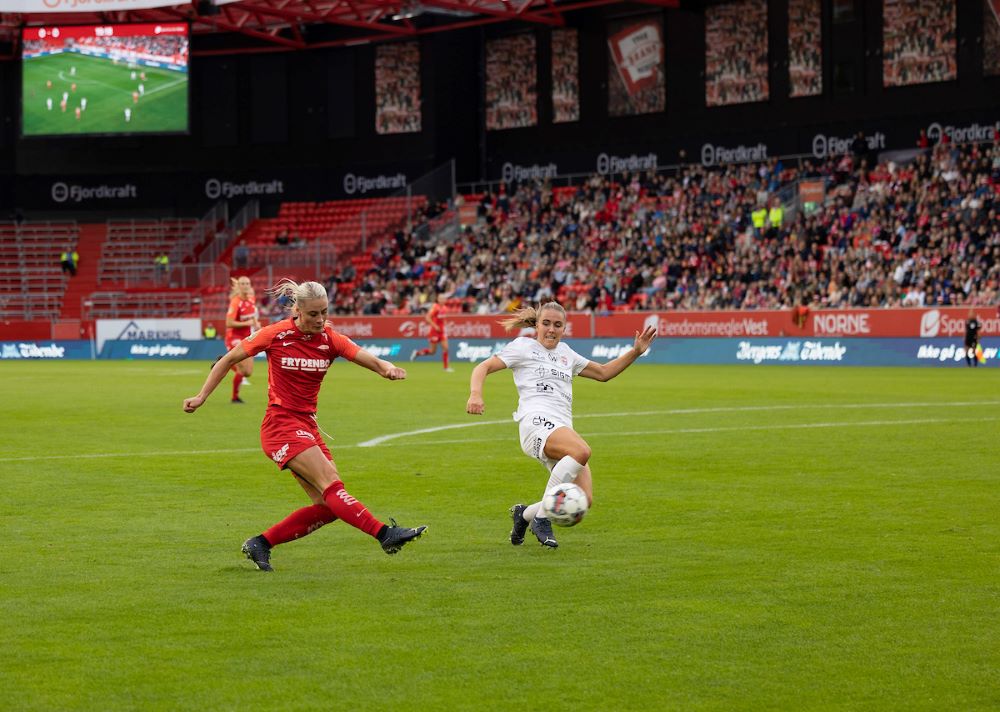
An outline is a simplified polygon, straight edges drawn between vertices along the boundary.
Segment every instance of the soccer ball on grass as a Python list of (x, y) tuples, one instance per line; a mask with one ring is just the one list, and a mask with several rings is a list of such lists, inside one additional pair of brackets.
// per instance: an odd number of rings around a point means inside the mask
[(563, 483), (547, 491), (542, 501), (542, 514), (554, 524), (565, 527), (570, 527), (579, 523), (587, 512), (589, 505), (586, 493), (578, 486), (572, 483)]

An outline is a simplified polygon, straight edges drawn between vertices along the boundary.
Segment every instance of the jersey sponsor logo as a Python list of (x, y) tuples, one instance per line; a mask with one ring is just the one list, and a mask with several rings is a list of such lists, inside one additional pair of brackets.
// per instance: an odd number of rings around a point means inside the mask
[(281, 357), (280, 362), (281, 368), (288, 370), (313, 371), (321, 371), (325, 372), (328, 369), (330, 361), (327, 359), (303, 358), (295, 357)]
[(271, 454), (272, 459), (276, 462), (280, 464), (287, 455), (289, 448), (289, 444), (286, 443), (280, 448)]
[(298, 429), (295, 434), (299, 437), (315, 441), (315, 436), (309, 432), (304, 430)]

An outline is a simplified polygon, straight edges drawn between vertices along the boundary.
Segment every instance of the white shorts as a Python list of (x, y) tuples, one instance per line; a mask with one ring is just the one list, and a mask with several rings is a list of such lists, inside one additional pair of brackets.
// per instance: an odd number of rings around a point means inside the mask
[(545, 445), (549, 437), (558, 427), (572, 427), (572, 423), (565, 423), (550, 416), (539, 414), (527, 414), (519, 422), (519, 432), (522, 450), (528, 456), (540, 462), (550, 471), (559, 461), (548, 457), (544, 453)]

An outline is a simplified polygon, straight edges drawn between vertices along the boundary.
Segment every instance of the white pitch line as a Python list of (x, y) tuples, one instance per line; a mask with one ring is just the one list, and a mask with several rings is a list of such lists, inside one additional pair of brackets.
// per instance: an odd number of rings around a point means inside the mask
[[(819, 429), (843, 427), (860, 427), (906, 425), (940, 423), (977, 423), (998, 421), (1000, 418), (948, 419), (935, 419), (887, 420), (846, 422), (833, 422), (779, 425), (744, 426), (729, 426), (706, 428), (687, 428), (629, 431), (599, 432), (585, 432), (581, 434), (588, 438), (609, 436), (613, 437), (678, 434), (693, 434), (801, 429)], [(510, 440), (511, 436), (503, 437), (420, 441), (416, 443), (405, 443), (410, 446), (434, 446), (439, 445), (490, 442)], [(390, 447), (400, 446), (405, 444), (393, 442)]]
[(11, 457), (4, 456), (0, 457), (1, 462), (24, 462), (58, 460), (67, 460), (142, 457), (163, 456), (184, 456), (210, 454), (226, 454), (260, 452), (261, 448), (238, 448), (234, 449), (221, 449), (158, 451), (148, 452), (150, 451), (74, 454), (41, 456)]
[[(740, 406), (659, 410), (574, 415), (575, 419), (590, 418), (633, 417), (655, 415), (684, 415), (695, 414), (822, 409), (910, 408), (919, 407), (958, 407), (992, 405), (1000, 405), (1000, 401), (962, 401), (960, 402), (919, 402), (897, 403), (815, 404), (806, 405), (800, 404), (765, 406)], [(510, 423), (511, 419), (478, 421), (439, 426), (384, 435), (358, 443), (358, 447), (373, 447), (398, 438), (420, 435), (454, 429)]]
[[(690, 428), (582, 433), (588, 437), (713, 433), (726, 432), (883, 426), (940, 423), (970, 423), (993, 422), (1000, 418), (988, 417), (968, 419), (949, 419), (945, 418), (809, 423), (752, 426), (725, 426), (705, 428)], [(747, 410), (777, 410), (817, 408), (949, 407), (997, 405), (1000, 401), (979, 401), (973, 402), (883, 404), (843, 404), (839, 405), (773, 406), (724, 408), (690, 409), (629, 413), (589, 414), (576, 417), (622, 417), (632, 415), (709, 413), (714, 412), (731, 412)], [(40, 461), (206, 455), (211, 454), (234, 454), (259, 452), (260, 448), (228, 448), (222, 449), (151, 451), (51, 455), (18, 457), (0, 456), (2, 462), (33, 462)], [(355, 444), (336, 444), (335, 449), (354, 447), (370, 447), (404, 436), (486, 425), (506, 424), (514, 422), (506, 419), (448, 425), (389, 435)], [(421, 441), (405, 444), (420, 446), (502, 441), (509, 440), (510, 436), (489, 438), (467, 438), (443, 440)]]
[(452, 424), (380, 436), (373, 439), (358, 443), (357, 447), (374, 447), (390, 440), (404, 437), (457, 429), (490, 425), (504, 424), (513, 422), (510, 418), (502, 420), (482, 421), (476, 421), (458, 424)]

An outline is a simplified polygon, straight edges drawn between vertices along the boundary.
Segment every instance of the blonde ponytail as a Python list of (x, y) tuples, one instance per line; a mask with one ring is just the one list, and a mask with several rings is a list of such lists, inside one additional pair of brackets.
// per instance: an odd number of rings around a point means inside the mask
[(566, 310), (557, 302), (551, 301), (538, 307), (529, 307), (523, 308), (515, 312), (513, 316), (500, 320), (499, 323), (504, 327), (505, 331), (509, 332), (515, 329), (528, 328), (537, 328), (537, 323), (541, 313), (545, 310), (554, 310), (562, 313), (565, 320)]
[(327, 293), (323, 285), (313, 281), (304, 282), (300, 284), (290, 279), (283, 278), (267, 291), (275, 299), (285, 297), (289, 299), (292, 305), (296, 305), (305, 300), (323, 298), (327, 298)]

